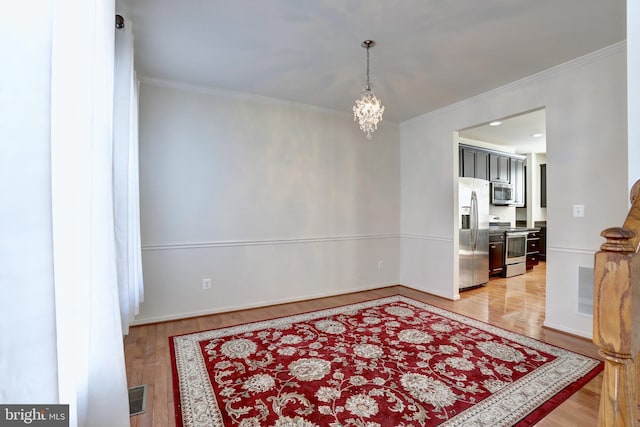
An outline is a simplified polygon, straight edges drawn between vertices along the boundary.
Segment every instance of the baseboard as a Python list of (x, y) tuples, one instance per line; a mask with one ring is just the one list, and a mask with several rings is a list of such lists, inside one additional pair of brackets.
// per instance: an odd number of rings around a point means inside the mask
[(263, 301), (251, 304), (247, 304), (219, 307), (214, 309), (172, 314), (164, 316), (158, 316), (142, 319), (138, 319), (131, 323), (130, 326), (137, 326), (185, 319), (216, 314), (225, 313), (242, 310), (258, 308), (262, 308), (275, 305), (299, 302), (309, 300), (336, 296), (359, 292), (395, 286), (400, 285), (394, 282), (361, 287), (351, 288), (330, 292), (312, 294), (293, 298), (285, 298)]
[(545, 321), (541, 327), (552, 330), (569, 335), (588, 340), (592, 340), (593, 337), (592, 334), (585, 334), (584, 332), (570, 328), (564, 326), (551, 323)]
[(398, 283), (397, 286), (401, 286), (411, 290), (414, 291), (422, 293), (428, 295), (433, 296), (444, 299), (445, 300), (452, 301), (456, 301), (461, 299), (460, 293), (458, 292), (450, 296), (426, 291), (423, 289), (418, 288), (413, 286), (401, 283)]

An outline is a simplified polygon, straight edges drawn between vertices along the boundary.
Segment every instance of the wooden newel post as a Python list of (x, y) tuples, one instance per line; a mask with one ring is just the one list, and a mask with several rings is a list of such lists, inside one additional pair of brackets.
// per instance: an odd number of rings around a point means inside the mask
[(640, 368), (640, 252), (640, 179), (634, 185), (631, 191), (631, 208), (622, 227), (608, 228), (600, 234), (607, 239), (595, 256), (593, 342), (600, 348), (599, 352), (605, 361), (605, 365), (598, 419), (598, 426), (607, 427), (638, 426), (639, 393), (638, 389)]
[(599, 353), (606, 360), (600, 402), (598, 426), (637, 426), (638, 378), (636, 368), (638, 357), (640, 306), (640, 290), (638, 282), (640, 278), (640, 265), (635, 245), (636, 233), (625, 228), (616, 227), (604, 230), (601, 235), (607, 239), (595, 256), (594, 285), (594, 319), (593, 342), (600, 348)]

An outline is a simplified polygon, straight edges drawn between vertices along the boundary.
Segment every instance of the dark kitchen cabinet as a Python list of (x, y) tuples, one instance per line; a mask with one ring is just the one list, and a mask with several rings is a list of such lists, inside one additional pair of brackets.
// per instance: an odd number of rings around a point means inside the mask
[(539, 238), (539, 260), (544, 261), (546, 261), (546, 229), (546, 222), (545, 225), (540, 227)]
[(508, 183), (510, 179), (509, 171), (510, 157), (492, 153), (489, 153), (489, 167), (490, 181), (495, 182), (503, 182)]
[(468, 149), (460, 149), (460, 177), (475, 177), (475, 151)]
[(485, 151), (480, 151), (464, 147), (460, 147), (460, 153), (459, 176), (464, 177), (473, 177), (488, 180), (488, 160), (489, 154)]
[(526, 199), (525, 198), (525, 161), (517, 158), (509, 158), (510, 179), (509, 181), (513, 186), (514, 203), (511, 206), (524, 207)]
[(489, 239), (489, 275), (501, 275), (503, 271), (504, 267), (505, 234), (503, 232), (498, 234), (490, 234)]
[(547, 201), (546, 168), (546, 164), (541, 164), (540, 167), (540, 206), (546, 208), (547, 206)]
[(477, 151), (475, 157), (475, 177), (482, 179), (489, 180), (489, 153), (482, 151)]
[(526, 196), (525, 192), (526, 182), (525, 170), (526, 156), (510, 153), (495, 151), (480, 147), (470, 146), (463, 144), (459, 144), (459, 177), (470, 177), (484, 179), (491, 182), (510, 183), (513, 187), (514, 202), (509, 206), (522, 207), (526, 206)]
[(540, 251), (540, 240), (538, 230), (533, 232), (529, 232), (527, 238), (527, 245), (526, 268), (527, 270), (531, 269), (539, 263)]

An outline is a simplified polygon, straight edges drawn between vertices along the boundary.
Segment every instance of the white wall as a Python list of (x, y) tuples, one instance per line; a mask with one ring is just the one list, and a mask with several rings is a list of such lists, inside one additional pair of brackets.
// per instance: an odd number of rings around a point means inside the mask
[[(530, 177), (531, 189), (528, 188), (528, 196), (527, 207), (529, 205), (527, 222), (529, 226), (533, 226), (536, 221), (547, 221), (547, 207), (541, 207), (541, 190), (540, 183), (541, 179), (540, 166), (542, 164), (547, 164), (547, 158), (546, 153), (532, 153), (527, 157), (531, 159), (530, 174), (528, 173)], [(562, 165), (556, 165), (556, 167), (562, 167)], [(547, 165), (547, 174), (549, 173)]]
[[(626, 213), (627, 201), (627, 169), (619, 161), (627, 156), (625, 44), (618, 44), (590, 55), (473, 98), (416, 118), (401, 124), (401, 209), (402, 251), (401, 282), (447, 298), (457, 298), (457, 233), (455, 229), (457, 158), (452, 136), (453, 131), (501, 117), (545, 107), (547, 123), (548, 192), (547, 307), (546, 325), (586, 336), (591, 336), (591, 318), (577, 314), (578, 297), (577, 280), (579, 265), (593, 265), (593, 255), (601, 243), (600, 230), (619, 223)], [(572, 218), (572, 204), (585, 204), (586, 217)]]
[(517, 219), (526, 221), (528, 227), (534, 227), (537, 221), (547, 221), (547, 207), (541, 207), (541, 194), (540, 179), (541, 181), (540, 165), (547, 163), (546, 153), (529, 153), (526, 160), (527, 170), (527, 185), (526, 193), (527, 197), (526, 208), (517, 208)]
[(50, 124), (51, 9), (40, 2), (24, 1), (12, 5), (11, 14), (0, 30), (0, 54), (3, 64), (0, 68), (2, 91), (0, 98), (0, 191), (2, 200), (0, 212), (0, 333), (0, 403), (57, 403), (58, 389), (51, 229), (50, 162), (49, 140)]
[[(136, 323), (140, 323), (347, 292), (396, 283), (399, 276), (399, 131), (397, 126), (383, 121), (371, 141), (367, 141), (350, 116), (299, 105), (245, 95), (215, 91), (143, 78), (140, 103), (140, 181), (145, 299)], [(212, 278), (212, 290), (202, 290), (202, 278)]]

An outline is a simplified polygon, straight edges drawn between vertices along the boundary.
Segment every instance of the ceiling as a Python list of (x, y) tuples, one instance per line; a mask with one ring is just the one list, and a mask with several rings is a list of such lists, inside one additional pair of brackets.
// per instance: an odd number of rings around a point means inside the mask
[(373, 89), (386, 107), (384, 120), (398, 123), (528, 76), (625, 39), (626, 0), (314, 0), (118, 0), (118, 10), (133, 27), (136, 68), (139, 75), (276, 98), (349, 113), (364, 84), (366, 52), (360, 45), (364, 39), (374, 39), (377, 44), (371, 51), (371, 77)]
[(459, 131), (459, 136), (465, 138), (477, 141), (485, 142), (513, 149), (517, 153), (527, 154), (528, 153), (546, 153), (546, 132), (545, 109), (538, 110), (506, 118), (497, 118), (490, 124), (488, 123)]

